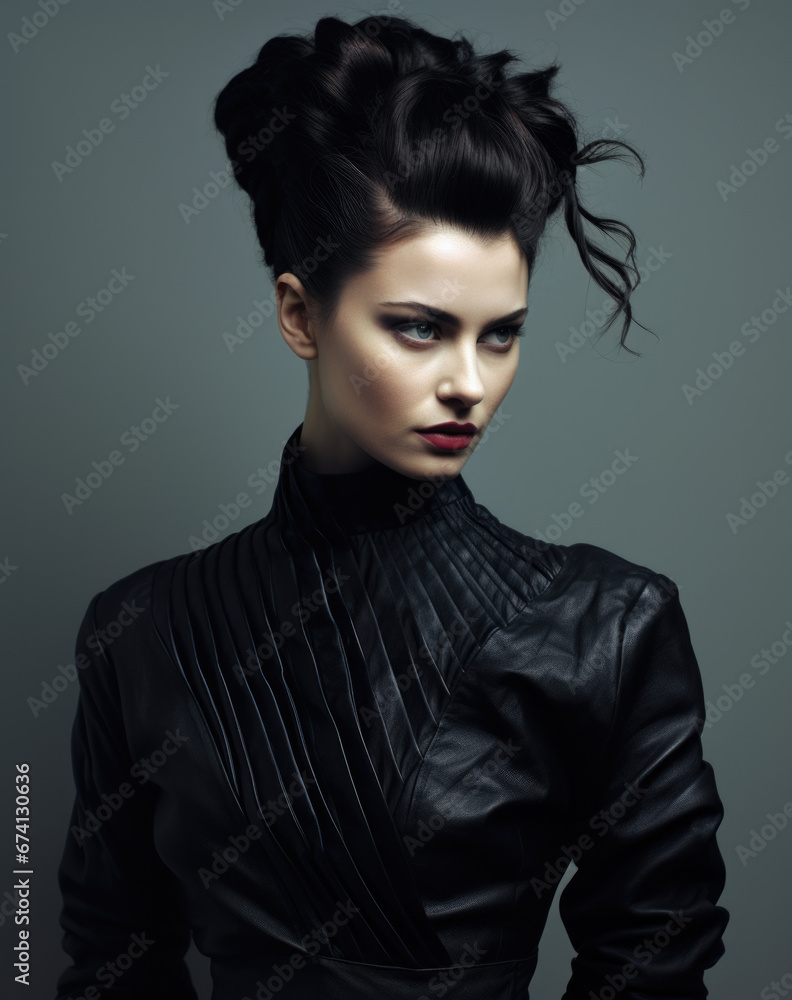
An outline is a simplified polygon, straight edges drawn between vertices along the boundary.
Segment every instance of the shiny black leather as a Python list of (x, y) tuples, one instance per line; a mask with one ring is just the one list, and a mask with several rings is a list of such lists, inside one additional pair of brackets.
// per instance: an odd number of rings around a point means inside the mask
[(412, 480), (379, 463), (355, 474), (317, 475), (299, 462), (301, 423), (283, 449), (272, 509), (266, 517), (200, 550), (141, 567), (93, 596), (77, 640), (80, 694), (71, 743), (77, 798), (60, 870), (64, 946), (74, 961), (58, 980), (58, 1000), (77, 995), (176, 1000), (195, 997), (183, 959), (191, 927), (197, 947), (211, 959), (215, 1000), (285, 998), (320, 1000), (525, 1000), (552, 895), (571, 857), (578, 867), (560, 895), (560, 912), (577, 954), (563, 1000), (667, 998), (704, 998), (703, 972), (721, 957), (728, 912), (717, 904), (726, 874), (715, 836), (724, 810), (699, 740), (704, 718), (702, 682), (676, 587), (668, 577), (591, 544), (544, 544), (504, 525), (474, 499), (462, 477), (440, 482)]

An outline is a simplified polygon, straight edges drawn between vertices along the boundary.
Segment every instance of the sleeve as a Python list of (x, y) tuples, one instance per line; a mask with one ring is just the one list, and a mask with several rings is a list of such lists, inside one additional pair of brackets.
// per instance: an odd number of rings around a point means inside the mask
[(153, 813), (156, 802), (156, 787), (153, 782), (141, 785), (129, 779), (133, 761), (127, 744), (115, 669), (96, 632), (96, 606), (104, 591), (93, 597), (78, 630), (75, 662), (78, 668), (79, 698), (71, 735), (72, 767), (76, 794), (58, 876), (63, 902), (60, 918), (63, 947), (73, 961), (58, 977), (56, 1000), (102, 1000), (198, 1000), (184, 958), (191, 937), (176, 879), (158, 856), (153, 841)]
[(615, 996), (623, 1000), (700, 1000), (708, 995), (702, 976), (726, 951), (721, 938), (730, 917), (726, 908), (716, 905), (725, 883), (725, 867), (715, 836), (724, 813), (711, 765), (703, 759), (700, 734), (706, 719), (702, 681), (675, 583), (661, 574), (653, 574), (625, 618), (616, 701), (608, 737), (577, 824), (577, 870), (559, 896), (559, 913), (577, 954), (572, 961), (572, 975), (561, 1000), (579, 1000)]

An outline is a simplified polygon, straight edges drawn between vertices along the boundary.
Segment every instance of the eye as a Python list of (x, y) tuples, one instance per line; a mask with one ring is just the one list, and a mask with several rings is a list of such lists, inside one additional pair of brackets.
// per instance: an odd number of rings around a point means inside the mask
[[(406, 335), (405, 330), (416, 330), (420, 328), (431, 333), (437, 324), (416, 319), (411, 321), (407, 321), (397, 324), (391, 324), (391, 328), (399, 335), (402, 340), (413, 343), (428, 343), (432, 340), (427, 336), (420, 336), (414, 337)], [(498, 327), (483, 335), (482, 339), (493, 335), (504, 336), (508, 339), (493, 342), (489, 342), (491, 346), (509, 349), (513, 341), (517, 338), (525, 335), (523, 326), (517, 325)]]
[(422, 327), (430, 331), (434, 324), (417, 320), (412, 322), (405, 322), (398, 325), (394, 325), (393, 328), (395, 330), (407, 339), (419, 340), (425, 342), (428, 338), (419, 337), (415, 338), (407, 337), (403, 330), (416, 329)]
[(504, 347), (510, 340), (526, 335), (523, 326), (505, 326), (492, 330), (483, 336), (489, 336), (492, 334), (505, 335), (508, 339), (505, 341), (501, 341), (495, 342)]

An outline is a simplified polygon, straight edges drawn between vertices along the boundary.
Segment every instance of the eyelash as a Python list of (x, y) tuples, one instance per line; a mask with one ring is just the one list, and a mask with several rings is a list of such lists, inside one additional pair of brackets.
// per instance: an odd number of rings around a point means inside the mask
[[(437, 328), (438, 324), (419, 319), (404, 321), (397, 324), (392, 324), (392, 328), (403, 342), (407, 342), (411, 344), (420, 343), (429, 343), (432, 341), (423, 341), (408, 337), (403, 331), (403, 328), (409, 328), (417, 326), (423, 326)], [(505, 326), (494, 328), (485, 334), (493, 333), (503, 331), (510, 333), (514, 339), (525, 335), (524, 325), (519, 325)], [(504, 353), (510, 349), (514, 342), (513, 340), (507, 344), (496, 344), (488, 345), (496, 348), (500, 353)]]

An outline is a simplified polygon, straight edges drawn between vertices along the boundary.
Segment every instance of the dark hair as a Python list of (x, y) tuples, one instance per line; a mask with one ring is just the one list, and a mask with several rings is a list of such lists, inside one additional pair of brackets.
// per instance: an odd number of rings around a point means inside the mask
[[(347, 279), (374, 266), (379, 249), (420, 232), (429, 221), (445, 222), (487, 241), (511, 233), (532, 268), (546, 223), (563, 202), (565, 223), (587, 271), (617, 304), (602, 332), (606, 332), (621, 311), (624, 315), (620, 344), (637, 356), (624, 342), (632, 317), (630, 295), (641, 279), (635, 264), (635, 236), (628, 226), (610, 218), (594, 216), (581, 205), (576, 186), (576, 167), (634, 154), (644, 175), (644, 161), (633, 147), (615, 139), (596, 139), (579, 149), (577, 121), (567, 107), (548, 94), (559, 65), (506, 77), (503, 68), (519, 58), (507, 49), (488, 55), (476, 55), (470, 42), (436, 36), (405, 18), (370, 15), (351, 25), (333, 16), (320, 17), (311, 36), (277, 35), (262, 45), (254, 64), (235, 75), (217, 95), (213, 122), (224, 138), (237, 184), (248, 194), (263, 261), (274, 278), (288, 270), (300, 277), (322, 320), (331, 320)], [(626, 240), (628, 266), (589, 240), (584, 223)]]

